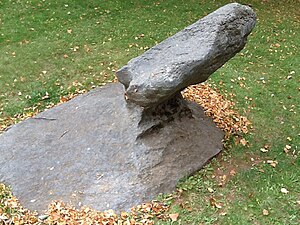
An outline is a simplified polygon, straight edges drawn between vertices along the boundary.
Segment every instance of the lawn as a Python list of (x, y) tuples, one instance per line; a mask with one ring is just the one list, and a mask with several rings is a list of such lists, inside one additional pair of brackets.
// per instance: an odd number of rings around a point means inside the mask
[[(177, 192), (173, 196), (169, 213), (178, 216), (173, 222), (157, 221), (157, 224), (300, 224), (300, 218), (300, 99), (299, 56), (300, 42), (300, 0), (251, 0), (241, 2), (251, 5), (258, 15), (257, 24), (244, 50), (215, 73), (208, 82), (236, 104), (234, 108), (252, 122), (253, 130), (243, 137), (249, 142), (244, 146), (236, 138), (227, 141), (225, 150), (200, 172), (179, 182)], [(21, 1), (0, 0), (0, 127), (4, 127), (36, 112), (44, 110), (73, 95), (84, 92), (113, 80), (115, 71), (132, 58), (143, 53), (147, 49), (230, 1), (204, 0), (169, 0), (155, 1), (147, 0), (116, 1), (94, 0), (86, 1), (72, 0), (68, 1), (42, 0)]]

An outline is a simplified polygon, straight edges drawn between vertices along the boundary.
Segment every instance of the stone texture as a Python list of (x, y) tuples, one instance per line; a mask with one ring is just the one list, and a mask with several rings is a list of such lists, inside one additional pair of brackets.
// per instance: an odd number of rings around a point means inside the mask
[(126, 102), (124, 98), (124, 87), (118, 83), (105, 86), (78, 97), (68, 102), (43, 112), (32, 118), (15, 125), (0, 136), (0, 181), (12, 186), (13, 191), (25, 207), (41, 211), (47, 207), (51, 200), (62, 200), (75, 206), (86, 205), (101, 210), (111, 208), (117, 210), (127, 210), (133, 205), (147, 201), (162, 192), (166, 193), (173, 191), (179, 179), (200, 169), (207, 161), (221, 150), (223, 134), (210, 119), (205, 116), (202, 109), (196, 104), (185, 102), (180, 96), (170, 99), (167, 103), (146, 111), (141, 107)]
[(256, 16), (253, 10), (249, 7), (236, 3), (232, 3), (220, 8), (202, 19), (191, 25), (147, 51), (142, 55), (129, 61), (127, 65), (117, 71), (117, 76), (120, 82), (125, 85), (127, 98), (131, 101), (136, 103), (144, 107), (151, 107), (159, 104), (170, 98), (177, 93), (189, 85), (199, 83), (207, 80), (210, 75), (219, 68), (245, 46), (247, 37), (255, 25), (256, 20)]

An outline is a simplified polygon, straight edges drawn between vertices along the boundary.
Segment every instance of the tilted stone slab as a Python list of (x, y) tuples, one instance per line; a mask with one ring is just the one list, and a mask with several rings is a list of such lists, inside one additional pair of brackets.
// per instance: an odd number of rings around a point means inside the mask
[(159, 104), (168, 99), (189, 85), (199, 83), (207, 80), (209, 76), (231, 58), (245, 46), (247, 37), (255, 25), (256, 20), (256, 16), (253, 10), (249, 7), (236, 3), (232, 3), (220, 8), (202, 19), (191, 25), (147, 51), (142, 55), (129, 61), (127, 65), (120, 69), (117, 73), (118, 80), (125, 86), (127, 98), (131, 101), (144, 107), (149, 107)]
[[(12, 186), (12, 190), (24, 206), (34, 210), (43, 211), (52, 200), (62, 200), (75, 206), (86, 205), (102, 211), (111, 208), (117, 210), (126, 210), (135, 205), (150, 200), (160, 193), (165, 193), (173, 191), (179, 179), (197, 171), (212, 157), (222, 149), (222, 140), (224, 133), (216, 127), (210, 118), (206, 117), (200, 106), (180, 100), (173, 103), (169, 111), (180, 109), (178, 113), (174, 112), (172, 116), (163, 115), (167, 110), (155, 110), (156, 116), (151, 117), (149, 111), (144, 119), (143, 109), (137, 105), (132, 106), (124, 100), (124, 87), (119, 83), (104, 86), (88, 93), (77, 97), (68, 102), (48, 110), (14, 126), (0, 136), (0, 181)], [(174, 118), (169, 120), (163, 118)]]

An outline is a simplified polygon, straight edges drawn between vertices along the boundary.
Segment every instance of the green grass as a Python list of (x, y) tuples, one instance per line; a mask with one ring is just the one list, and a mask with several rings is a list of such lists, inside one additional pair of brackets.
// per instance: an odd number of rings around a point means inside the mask
[[(266, 1), (250, 0), (242, 2), (252, 5), (258, 16), (257, 26), (249, 38), (246, 48), (213, 75), (210, 80), (224, 95), (231, 96), (238, 110), (253, 122), (254, 129), (246, 138), (249, 142), (249, 147), (244, 147), (230, 142), (230, 147), (219, 157), (197, 174), (180, 182), (178, 186), (184, 192), (172, 202), (171, 213), (179, 213), (178, 222), (158, 222), (158, 224), (300, 224), (300, 214), (300, 172), (299, 147), (300, 139), (300, 97), (299, 67), (300, 31), (300, 2), (296, 0), (272, 0)], [(75, 83), (82, 83), (82, 89), (90, 89), (112, 79), (115, 70), (147, 49), (212, 11), (230, 1), (187, 0), (143, 1), (106, 1), (102, 0), (78, 1), (18, 1), (0, 0), (0, 119), (26, 111), (32, 111), (34, 106), (42, 110), (49, 103), (57, 103), (60, 96), (73, 92)], [(229, 180), (221, 188), (216, 179), (218, 167)], [(263, 161), (276, 160), (279, 164), (274, 168)], [(222, 204), (220, 209), (213, 207), (210, 198)], [(265, 145), (271, 146), (266, 154), (259, 150)], [(287, 144), (291, 146), (288, 154), (282, 151)], [(227, 175), (230, 170), (236, 170), (235, 176)], [(285, 194), (281, 192), (281, 188), (286, 188), (289, 192)], [(267, 209), (270, 215), (263, 215), (263, 209)], [(49, 98), (42, 100), (47, 91)], [(211, 194), (207, 188), (211, 188), (215, 191)]]

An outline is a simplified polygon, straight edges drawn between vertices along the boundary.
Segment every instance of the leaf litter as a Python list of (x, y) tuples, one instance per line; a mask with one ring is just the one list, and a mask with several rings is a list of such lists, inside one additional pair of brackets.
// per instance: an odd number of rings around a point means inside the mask
[[(206, 115), (212, 118), (216, 125), (225, 132), (225, 140), (232, 136), (238, 137), (248, 133), (252, 126), (250, 121), (245, 116), (241, 116), (235, 109), (235, 103), (227, 99), (216, 89), (212, 88), (210, 84), (205, 82), (200, 84), (190, 86), (183, 91), (183, 94), (186, 99), (193, 101), (197, 103), (203, 107)], [(240, 143), (244, 146), (248, 143), (244, 138), (240, 138)]]
[[(43, 215), (39, 215), (35, 210), (34, 212), (23, 208), (18, 199), (14, 196), (9, 188), (3, 184), (0, 184), (0, 224), (101, 224), (112, 225), (119, 224), (130, 225), (137, 224), (153, 224), (156, 219), (160, 220), (177, 221), (179, 214), (166, 214), (170, 206), (163, 201), (153, 201), (149, 203), (145, 203), (131, 208), (131, 212), (121, 212), (119, 215), (112, 210), (107, 210), (102, 212), (86, 207), (82, 207), (81, 209), (77, 209), (60, 201), (53, 201)], [(203, 84), (193, 85), (185, 89), (182, 93), (187, 100), (193, 101), (202, 106), (207, 116), (211, 117), (218, 127), (225, 132), (225, 140), (232, 136), (239, 137), (240, 145), (246, 146), (248, 142), (241, 136), (248, 133), (251, 128), (251, 122), (245, 116), (241, 116), (234, 108), (234, 102), (228, 100), (218, 91), (214, 89), (207, 83), (201, 83)], [(0, 133), (3, 132), (12, 125), (38, 114), (40, 110), (32, 108), (34, 110), (10, 117), (0, 118)], [(60, 97), (60, 101), (56, 105), (61, 104), (88, 91), (84, 88), (78, 89), (74, 93)], [(215, 199), (211, 199), (211, 204), (217, 208), (222, 208), (222, 205), (218, 203)], [(51, 104), (45, 108), (52, 108), (56, 104)]]

